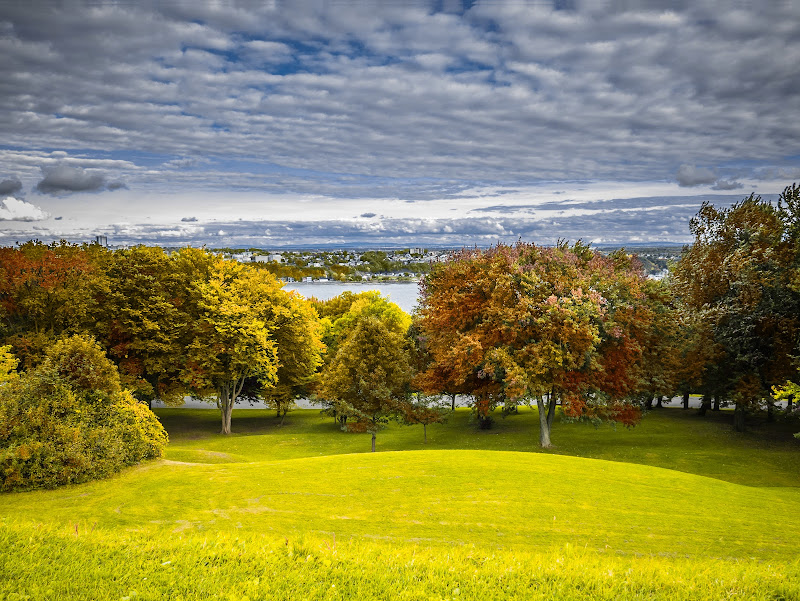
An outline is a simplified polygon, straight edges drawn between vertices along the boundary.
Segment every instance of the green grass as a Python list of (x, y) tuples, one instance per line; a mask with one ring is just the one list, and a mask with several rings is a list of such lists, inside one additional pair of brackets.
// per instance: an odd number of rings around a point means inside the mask
[[(800, 486), (800, 442), (791, 435), (800, 428), (797, 422), (778, 421), (775, 425), (753, 420), (750, 431), (743, 434), (732, 431), (732, 411), (709, 412), (703, 419), (693, 410), (665, 408), (648, 413), (638, 426), (629, 428), (556, 421), (553, 426), (554, 448), (546, 453), (593, 458), (655, 466), (755, 486)], [(316, 409), (290, 412), (282, 428), (273, 414), (264, 410), (234, 410), (232, 437), (219, 437), (219, 414), (209, 410), (165, 409), (156, 411), (171, 435), (166, 457), (178, 461), (209, 463), (272, 460), (370, 452), (370, 435), (342, 433), (330, 418), (322, 418)], [(536, 412), (521, 407), (519, 414), (497, 419), (492, 430), (483, 431), (476, 428), (467, 409), (458, 409), (445, 424), (428, 426), (428, 444), (423, 444), (422, 427), (393, 424), (378, 434), (378, 451), (464, 449), (542, 452), (538, 445), (538, 418)]]
[(166, 459), (137, 466), (109, 479), (61, 489), (0, 495), (0, 598), (156, 598), (168, 592), (171, 598), (365, 598), (406, 598), (659, 599), (800, 599), (800, 565), (797, 561), (800, 518), (800, 442), (790, 436), (796, 424), (759, 424), (748, 434), (734, 434), (723, 411), (700, 419), (694, 412), (672, 408), (652, 412), (634, 429), (555, 423), (553, 451), (538, 452), (535, 412), (526, 411), (497, 422), (495, 429), (482, 432), (469, 423), (467, 411), (457, 411), (447, 424), (429, 427), (427, 446), (423, 444), (421, 427), (392, 426), (378, 435), (378, 454), (369, 454), (369, 436), (343, 433), (315, 410), (290, 413), (283, 427), (264, 410), (235, 411), (232, 437), (217, 435), (219, 416), (212, 410), (158, 410), (171, 438)]
[(110, 599), (128, 601), (168, 599), (178, 601), (215, 599), (392, 600), (490, 600), (523, 599), (534, 601), (633, 600), (663, 601), (740, 599), (750, 601), (794, 600), (800, 598), (800, 563), (715, 562), (657, 557), (632, 558), (584, 551), (571, 545), (545, 552), (488, 550), (474, 547), (428, 548), (418, 545), (312, 539), (275, 540), (224, 533), (208, 536), (163, 533), (147, 537), (122, 531), (110, 534), (99, 531), (70, 533), (29, 526), (10, 528), (0, 525), (0, 544), (5, 552), (0, 557), (0, 599)]

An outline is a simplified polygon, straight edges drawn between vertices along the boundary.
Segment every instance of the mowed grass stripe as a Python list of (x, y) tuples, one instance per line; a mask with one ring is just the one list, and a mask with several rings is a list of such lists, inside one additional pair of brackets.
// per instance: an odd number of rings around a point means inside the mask
[(564, 456), (500, 451), (433, 450), (331, 456), (268, 462), (213, 464), (152, 463), (132, 469), (112, 479), (63, 489), (4, 496), (0, 514), (7, 523), (24, 521), (65, 527), (74, 523), (106, 530), (122, 529), (143, 532), (239, 532), (243, 536), (297, 537), (304, 534), (439, 545), (474, 545), (545, 550), (564, 544), (628, 554), (734, 558), (777, 559), (795, 555), (800, 534), (800, 516), (795, 512), (776, 512), (775, 507), (798, 507), (800, 489), (750, 487), (654, 467)]

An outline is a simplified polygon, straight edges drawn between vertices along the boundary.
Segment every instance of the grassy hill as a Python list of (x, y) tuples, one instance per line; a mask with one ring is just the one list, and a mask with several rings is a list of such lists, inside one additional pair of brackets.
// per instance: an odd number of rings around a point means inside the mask
[[(2, 495), (0, 507), (0, 600), (20, 594), (36, 598), (158, 598), (166, 586), (174, 598), (399, 598), (503, 598), (511, 595), (545, 599), (598, 598), (800, 598), (800, 566), (796, 558), (800, 535), (800, 446), (779, 423), (742, 436), (732, 432), (719, 413), (705, 420), (676, 408), (650, 413), (640, 426), (631, 430), (556, 423), (554, 452), (536, 452), (535, 412), (524, 412), (501, 421), (489, 432), (470, 427), (466, 410), (457, 412), (447, 424), (430, 428), (428, 447), (423, 449), (421, 429), (395, 425), (378, 435), (380, 453), (370, 454), (368, 436), (343, 433), (315, 411), (296, 411), (283, 427), (262, 410), (235, 413), (233, 437), (216, 436), (217, 417), (214, 411), (164, 410), (159, 412), (172, 437), (166, 460), (140, 465), (110, 479), (56, 490)], [(81, 574), (82, 587), (69, 574)], [(87, 587), (104, 592), (93, 596)]]

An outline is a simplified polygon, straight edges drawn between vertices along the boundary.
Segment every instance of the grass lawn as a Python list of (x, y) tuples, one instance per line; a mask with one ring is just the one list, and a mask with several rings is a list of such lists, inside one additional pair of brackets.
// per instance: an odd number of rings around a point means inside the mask
[(0, 598), (160, 598), (167, 590), (172, 598), (406, 598), (677, 599), (800, 599), (800, 511), (800, 442), (790, 436), (797, 424), (760, 424), (744, 435), (732, 431), (725, 411), (700, 418), (692, 411), (669, 408), (650, 412), (636, 429), (555, 423), (551, 452), (538, 452), (535, 412), (526, 410), (497, 422), (494, 430), (477, 431), (466, 410), (458, 410), (445, 425), (429, 426), (427, 446), (422, 443), (422, 428), (393, 425), (378, 435), (378, 453), (369, 453), (369, 436), (341, 433), (332, 421), (311, 410), (293, 412), (281, 428), (274, 416), (258, 409), (234, 411), (232, 437), (218, 436), (219, 416), (212, 410), (158, 410), (171, 438), (165, 459), (134, 467), (110, 479), (56, 490), (0, 495)]
[[(791, 435), (800, 428), (797, 421), (769, 424), (753, 419), (750, 430), (742, 435), (732, 430), (732, 411), (709, 412), (705, 417), (699, 417), (696, 411), (670, 407), (649, 412), (637, 427), (628, 428), (603, 425), (598, 428), (586, 423), (563, 423), (557, 419), (553, 426), (554, 447), (546, 453), (601, 459), (661, 467), (753, 486), (800, 486), (800, 442)], [(166, 458), (178, 461), (207, 463), (262, 461), (370, 452), (370, 439), (368, 434), (349, 434), (340, 431), (331, 418), (323, 418), (317, 410), (300, 410), (290, 413), (281, 428), (273, 414), (265, 410), (234, 410), (232, 426), (234, 434), (229, 437), (218, 436), (220, 421), (218, 412), (210, 410), (162, 409), (156, 411), (171, 436)], [(423, 443), (422, 427), (393, 424), (378, 434), (378, 451), (435, 450), (458, 449), (542, 452), (538, 445), (538, 418), (535, 410), (521, 408), (518, 414), (503, 418), (498, 414), (493, 429), (483, 431), (476, 428), (467, 409), (457, 409), (446, 423), (428, 426), (428, 444)]]

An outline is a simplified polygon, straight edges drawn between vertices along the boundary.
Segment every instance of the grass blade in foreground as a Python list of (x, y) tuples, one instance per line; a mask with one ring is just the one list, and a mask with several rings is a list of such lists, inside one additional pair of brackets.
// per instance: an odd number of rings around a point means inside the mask
[(198, 599), (468, 599), (483, 600), (518, 599), (541, 600), (697, 600), (744, 599), (751, 601), (800, 598), (800, 563), (709, 562), (657, 557), (620, 557), (568, 547), (548, 552), (494, 551), (471, 547), (431, 550), (416, 545), (350, 541), (333, 546), (331, 538), (275, 541), (256, 536), (243, 538), (225, 534), (176, 536), (167, 533), (146, 537), (129, 533), (95, 531), (68, 533), (47, 528), (0, 525), (0, 599), (123, 599), (127, 601), (153, 599), (193, 600)]

